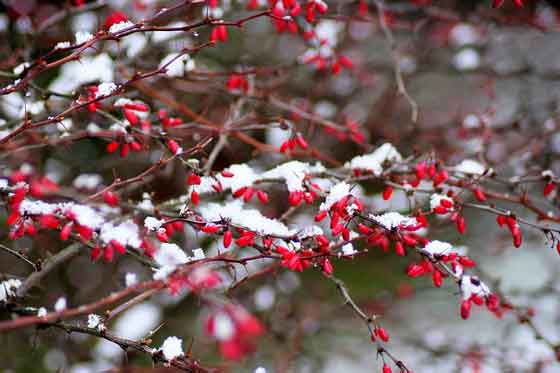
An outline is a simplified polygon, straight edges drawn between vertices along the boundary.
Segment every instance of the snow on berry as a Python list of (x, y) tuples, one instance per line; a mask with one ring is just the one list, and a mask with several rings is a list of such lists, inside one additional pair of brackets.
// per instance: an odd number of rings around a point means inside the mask
[(418, 225), (417, 221), (414, 217), (410, 217), (404, 216), (397, 212), (390, 212), (380, 215), (370, 215), (369, 218), (373, 220), (380, 225), (389, 230), (400, 228), (412, 227)]
[(290, 236), (293, 232), (284, 224), (277, 220), (265, 217), (257, 209), (244, 209), (241, 200), (235, 200), (225, 204), (211, 203), (199, 208), (201, 215), (208, 221), (220, 221), (224, 219), (230, 219), (232, 223), (242, 226), (252, 231), (257, 232), (263, 235)]
[(464, 300), (470, 299), (473, 295), (478, 296), (484, 298), (491, 294), (490, 290), (486, 284), (478, 279), (476, 276), (463, 275), (460, 280), (459, 285), (460, 283), (460, 289)]
[(111, 82), (103, 82), (97, 86), (97, 91), (95, 94), (95, 98), (97, 98), (107, 96), (114, 92), (118, 87), (115, 83)]
[(320, 211), (326, 211), (330, 209), (334, 204), (350, 194), (351, 186), (345, 182), (340, 182), (332, 187), (329, 192), (324, 202), (320, 206)]
[(286, 183), (288, 191), (292, 192), (295, 191), (301, 191), (305, 190), (303, 183), (306, 175), (314, 173), (319, 173), (326, 170), (324, 166), (319, 163), (312, 165), (298, 161), (291, 161), (282, 164), (260, 175), (259, 180), (268, 179), (283, 179)]
[(437, 209), (437, 207), (441, 206), (443, 200), (447, 202), (443, 202), (451, 205), (453, 205), (453, 200), (447, 196), (446, 195), (438, 194), (432, 194), (430, 197), (430, 206), (431, 210), (433, 210)]
[(432, 240), (434, 241), (430, 241), (423, 249), (420, 249), (425, 253), (431, 257), (433, 257), (436, 255), (444, 255), (449, 254), (452, 252), (453, 246), (449, 243), (437, 240)]

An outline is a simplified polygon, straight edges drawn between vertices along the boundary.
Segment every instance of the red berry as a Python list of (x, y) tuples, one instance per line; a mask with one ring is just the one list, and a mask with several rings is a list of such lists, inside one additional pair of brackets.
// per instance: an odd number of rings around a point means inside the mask
[(233, 236), (232, 232), (228, 230), (228, 231), (225, 232), (223, 238), (223, 244), (225, 248), (228, 248), (231, 244)]
[(375, 329), (375, 333), (382, 341), (387, 342), (388, 342), (390, 338), (389, 335), (384, 328), (380, 327), (376, 327)]
[(473, 191), (474, 194), (476, 199), (480, 202), (484, 202), (486, 199), (486, 197), (484, 193), (479, 188), (475, 188)]
[(549, 195), (555, 188), (555, 183), (554, 183), (551, 181), (546, 184), (544, 188), (543, 193), (545, 197)]
[(257, 197), (262, 204), (267, 204), (269, 199), (269, 197), (267, 193), (261, 190), (258, 190), (257, 193)]
[(113, 153), (118, 149), (120, 144), (116, 141), (113, 141), (107, 145), (106, 150), (109, 153)]
[(467, 299), (468, 300), (463, 300), (462, 304), (461, 302), (460, 312), (461, 316), (463, 319), (467, 319), (470, 315), (471, 307), (471, 301)]
[(391, 186), (387, 186), (384, 191), (383, 194), (383, 199), (385, 200), (389, 200), (391, 197), (393, 192), (393, 188)]

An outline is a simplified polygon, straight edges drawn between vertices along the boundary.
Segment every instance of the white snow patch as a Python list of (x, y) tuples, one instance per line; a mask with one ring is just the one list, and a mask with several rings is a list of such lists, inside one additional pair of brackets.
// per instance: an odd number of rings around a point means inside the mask
[(371, 172), (376, 175), (380, 175), (383, 170), (383, 165), (386, 161), (393, 162), (399, 162), (403, 159), (401, 155), (391, 143), (385, 143), (370, 154), (357, 156), (345, 164), (345, 168), (366, 170)]
[(397, 228), (409, 227), (417, 225), (417, 221), (414, 217), (410, 217), (404, 216), (397, 212), (388, 212), (381, 215), (370, 215), (369, 217), (380, 225), (389, 230)]
[(235, 200), (226, 204), (211, 203), (200, 207), (200, 214), (208, 221), (218, 221), (224, 218), (229, 218), (233, 224), (239, 225), (263, 235), (288, 236), (294, 234), (283, 223), (277, 220), (268, 218), (264, 216), (257, 209), (244, 209), (241, 200)]
[(164, 357), (168, 360), (172, 360), (176, 358), (184, 355), (182, 344), (182, 340), (174, 336), (166, 338), (163, 343), (160, 349), (163, 353)]

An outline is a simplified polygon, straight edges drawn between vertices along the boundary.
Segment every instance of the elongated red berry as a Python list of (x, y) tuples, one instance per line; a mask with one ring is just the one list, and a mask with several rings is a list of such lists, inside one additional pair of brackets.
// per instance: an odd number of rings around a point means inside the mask
[(432, 273), (432, 279), (435, 287), (441, 287), (442, 283), (442, 275), (440, 271), (436, 269)]
[(258, 190), (257, 193), (257, 197), (262, 204), (267, 204), (269, 200), (269, 197), (267, 193), (261, 190)]
[(389, 200), (391, 197), (393, 193), (393, 188), (390, 186), (386, 186), (386, 187), (383, 193), (383, 199), (385, 200)]
[(190, 185), (200, 185), (201, 183), (201, 178), (198, 174), (194, 173), (192, 173), (188, 176), (187, 180), (187, 184)]
[(460, 314), (463, 319), (465, 319), (469, 318), (471, 309), (471, 301), (467, 299), (462, 301), (460, 309)]
[(200, 198), (199, 193), (193, 190), (191, 193), (191, 201), (194, 205), (198, 205)]
[(227, 248), (231, 245), (233, 236), (232, 232), (228, 230), (228, 231), (225, 232), (223, 238), (223, 244), (225, 248)]
[(484, 202), (486, 200), (486, 196), (485, 195), (482, 191), (481, 189), (477, 188), (476, 187), (473, 191), (474, 194), (476, 199), (480, 202)]
[(118, 149), (120, 144), (116, 141), (112, 141), (107, 145), (106, 150), (109, 153), (113, 153)]
[(555, 183), (551, 182), (548, 182), (545, 186), (543, 192), (544, 196), (546, 196), (550, 195), (555, 188)]

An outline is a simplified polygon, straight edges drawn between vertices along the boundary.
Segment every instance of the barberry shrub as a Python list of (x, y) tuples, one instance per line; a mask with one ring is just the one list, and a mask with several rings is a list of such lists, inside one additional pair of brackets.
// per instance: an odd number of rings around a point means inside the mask
[(554, 2), (425, 0), (339, 2), (329, 0), (35, 1), (6, 1), (0, 15), (0, 70), (0, 234), (0, 340), (5, 347), (0, 366), (11, 371), (95, 371), (156, 365), (188, 372), (245, 371), (330, 371), (429, 372), (558, 371), (560, 340), (554, 329), (557, 255), (560, 249), (558, 104), (558, 35), (560, 20)]

